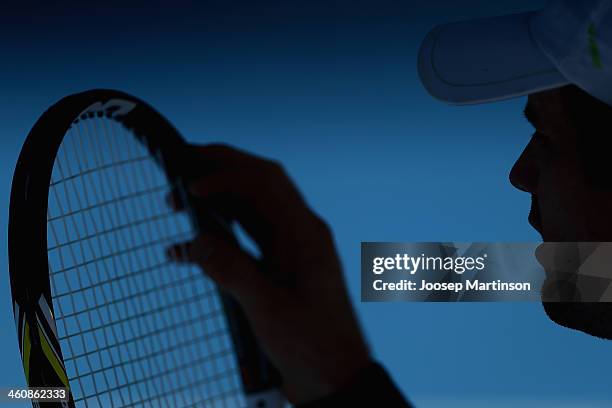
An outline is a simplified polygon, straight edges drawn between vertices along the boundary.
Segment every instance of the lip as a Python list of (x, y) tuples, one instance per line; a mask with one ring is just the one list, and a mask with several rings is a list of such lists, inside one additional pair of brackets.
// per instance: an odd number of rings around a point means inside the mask
[(528, 218), (528, 221), (531, 226), (542, 235), (543, 234), (542, 227), (541, 217), (538, 208), (537, 201), (536, 197), (532, 195), (532, 202)]
[(542, 234), (542, 230), (541, 221), (539, 217), (540, 216), (535, 216), (531, 215), (534, 213), (530, 213), (528, 220), (529, 224), (537, 231), (541, 234)]

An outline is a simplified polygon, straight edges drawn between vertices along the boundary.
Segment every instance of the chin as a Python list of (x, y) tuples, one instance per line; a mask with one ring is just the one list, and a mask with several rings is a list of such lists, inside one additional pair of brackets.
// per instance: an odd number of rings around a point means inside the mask
[(612, 303), (576, 302), (572, 303), (550, 302), (543, 302), (544, 309), (549, 318), (556, 323), (567, 328), (581, 331), (590, 335), (605, 339), (612, 340)]
[[(543, 301), (542, 304), (546, 314), (552, 321), (566, 328), (583, 332), (589, 335), (605, 339), (612, 340), (612, 303), (606, 302), (547, 302)], [(551, 237), (539, 231), (542, 236), (544, 242), (563, 242), (568, 240), (559, 239), (559, 237)]]

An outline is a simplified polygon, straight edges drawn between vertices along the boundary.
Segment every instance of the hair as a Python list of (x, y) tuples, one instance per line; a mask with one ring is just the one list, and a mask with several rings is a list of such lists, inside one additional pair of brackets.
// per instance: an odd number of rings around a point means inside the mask
[(578, 150), (583, 163), (587, 180), (594, 188), (605, 190), (612, 190), (612, 159), (609, 155), (612, 151), (612, 106), (611, 106), (596, 98), (574, 85), (569, 85), (562, 88), (563, 102), (570, 121), (578, 133)]

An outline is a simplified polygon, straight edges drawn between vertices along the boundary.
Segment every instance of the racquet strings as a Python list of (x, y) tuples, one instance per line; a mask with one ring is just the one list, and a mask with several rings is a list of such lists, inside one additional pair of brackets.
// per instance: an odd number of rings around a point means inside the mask
[(145, 145), (117, 121), (102, 116), (74, 122), (64, 138), (54, 163), (48, 198), (47, 230), (49, 271), (57, 332), (70, 385), (76, 406), (98, 407), (119, 406), (170, 406), (243, 407), (244, 401), (238, 369), (219, 295), (214, 285), (197, 267), (180, 265), (170, 261), (165, 254), (166, 247), (194, 238), (194, 231), (186, 215), (174, 212), (166, 203), (166, 196), (173, 189), (160, 166), (161, 158), (153, 156)]

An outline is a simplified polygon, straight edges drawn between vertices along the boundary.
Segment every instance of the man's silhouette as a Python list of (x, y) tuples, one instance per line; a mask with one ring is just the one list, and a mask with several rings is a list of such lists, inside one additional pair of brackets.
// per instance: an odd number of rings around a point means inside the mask
[[(612, 107), (594, 98), (578, 88), (572, 85), (530, 95), (525, 111), (526, 116), (535, 128), (533, 137), (510, 172), (510, 181), (517, 188), (531, 194), (532, 200), (529, 222), (541, 235), (545, 242), (612, 242), (612, 164), (605, 156), (612, 146), (612, 128), (608, 122), (612, 115)], [(612, 303), (602, 303), (556, 302), (543, 304), (545, 311), (552, 320), (566, 327), (578, 329), (593, 335), (612, 339)]]
[[(525, 114), (535, 129), (534, 135), (510, 173), (511, 182), (518, 188), (531, 194), (533, 203), (529, 221), (541, 234), (545, 241), (612, 241), (612, 173), (608, 156), (612, 141), (612, 1), (555, 1), (542, 11), (445, 25), (435, 28), (425, 39), (419, 57), (419, 74), (428, 91), (437, 98), (452, 103), (480, 103), (529, 94)], [(201, 178), (191, 175), (190, 192), (207, 206), (240, 224), (259, 246), (261, 256), (256, 258), (232, 243), (211, 234), (203, 235), (190, 243), (185, 257), (175, 250), (168, 252), (178, 262), (197, 262), (214, 279), (234, 296), (243, 307), (265, 351), (282, 374), (285, 393), (294, 404), (305, 407), (404, 407), (408, 406), (383, 369), (373, 361), (350, 306), (330, 229), (309, 207), (280, 165), (229, 147), (217, 146), (192, 147), (199, 163), (206, 163), (210, 168)], [(545, 310), (552, 319), (560, 324), (602, 337), (612, 338), (612, 305), (603, 303), (545, 303)]]
[[(608, 167), (610, 160), (606, 157), (612, 146), (612, 14), (612, 0), (588, 0), (584, 1), (556, 0), (540, 11), (448, 24), (434, 28), (424, 40), (420, 50), (418, 64), (420, 77), (427, 90), (436, 98), (453, 104), (472, 104), (494, 101), (528, 94), (525, 115), (536, 131), (510, 173), (510, 180), (514, 186), (531, 194), (532, 204), (529, 221), (546, 242), (612, 242), (612, 172)], [(549, 317), (559, 324), (598, 336), (612, 338), (612, 303), (543, 303)]]

